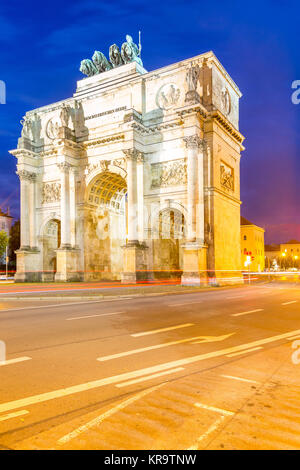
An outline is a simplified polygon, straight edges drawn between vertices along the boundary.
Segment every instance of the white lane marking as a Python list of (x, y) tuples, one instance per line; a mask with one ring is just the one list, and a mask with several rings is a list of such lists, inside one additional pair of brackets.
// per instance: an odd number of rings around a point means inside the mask
[(4, 361), (0, 361), (0, 366), (4, 366), (16, 363), (27, 361), (33, 359), (30, 357), (23, 356), (25, 357), (21, 357)]
[(292, 301), (282, 303), (283, 307), (285, 305), (288, 305), (293, 304), (299, 302), (296, 300)]
[(249, 348), (277, 341), (288, 338), (294, 335), (300, 335), (300, 330), (294, 330), (283, 334), (265, 338), (257, 341), (211, 352), (181, 359), (134, 371), (89, 382), (65, 388), (28, 397), (0, 404), (0, 413), (34, 404), (45, 402), (53, 399), (65, 397), (73, 394), (90, 390), (100, 387), (121, 382), (121, 381), (146, 375), (160, 371), (187, 365), (204, 360), (229, 354), (238, 351), (249, 350)]
[(194, 301), (192, 302), (179, 303), (173, 304), (169, 304), (166, 306), (170, 307), (183, 306), (187, 305), (198, 304), (202, 303), (202, 301)]
[(119, 388), (131, 385), (149, 380), (155, 379), (155, 378), (166, 375), (171, 374), (184, 370), (184, 368), (183, 367), (179, 367), (177, 368), (161, 372), (144, 377), (139, 378), (128, 381), (118, 384), (114, 385)]
[(81, 434), (87, 431), (91, 428), (100, 425), (104, 420), (138, 400), (142, 398), (148, 394), (162, 387), (165, 384), (159, 384), (159, 385), (149, 388), (120, 403), (111, 409), (105, 412), (96, 418), (81, 426), (70, 433), (64, 436), (57, 441), (58, 444), (62, 445), (77, 437)]
[(197, 439), (196, 444), (187, 449), (188, 450), (198, 450), (198, 446), (197, 444), (199, 443), (207, 437), (212, 433), (219, 428), (219, 427), (223, 422), (225, 418), (226, 417), (222, 416), (212, 424), (207, 431), (203, 434)]
[(226, 297), (226, 299), (232, 299), (245, 297), (242, 295), (236, 295), (238, 296), (234, 296)]
[(0, 417), (0, 421), (3, 421), (17, 417), (22, 416), (29, 413), (27, 410), (22, 410), (20, 411), (8, 414), (1, 416)]
[(292, 340), (299, 339), (300, 337), (300, 335), (297, 335), (295, 336), (290, 337), (287, 339)]
[(244, 382), (258, 384), (260, 383), (254, 380), (248, 379), (247, 379), (239, 377), (228, 375), (221, 374), (221, 377), (230, 379), (239, 381)]
[(167, 342), (147, 347), (135, 349), (123, 352), (105, 356), (103, 356), (96, 359), (100, 362), (103, 362), (109, 360), (127, 356), (130, 355), (140, 353), (165, 347), (188, 342), (192, 342), (192, 344), (197, 344), (201, 343), (208, 342), (222, 341), (236, 333), (230, 333), (230, 334), (218, 336), (214, 337), (215, 336), (202, 336), (186, 338), (181, 340)]
[(37, 309), (61, 307), (61, 308), (69, 306), (79, 305), (84, 304), (90, 304), (108, 302), (123, 300), (130, 300), (126, 298), (127, 299), (121, 298), (123, 299), (115, 299), (88, 301), (76, 302), (66, 303), (54, 304), (50, 304), (42, 306), (31, 306), (15, 308), (8, 309), (4, 309), (4, 310), (0, 309), (0, 314), (3, 312), (7, 312), (25, 310)]
[(130, 335), (133, 337), (138, 337), (143, 336), (150, 335), (162, 332), (169, 331), (177, 329), (189, 327), (195, 325), (192, 323), (185, 323), (187, 324), (182, 324), (170, 327), (163, 328), (159, 329), (151, 330), (149, 331), (132, 334)]
[(254, 351), (263, 349), (263, 348), (259, 346), (260, 347), (257, 347), (253, 348), (238, 352), (229, 354), (228, 353), (227, 357), (234, 357), (242, 354), (246, 354)]
[(222, 409), (212, 406), (207, 405), (202, 403), (198, 403), (198, 402), (194, 404), (195, 407), (200, 408), (201, 408), (218, 413), (219, 413), (225, 416), (230, 416), (234, 415), (234, 412)]
[(232, 314), (231, 315), (231, 316), (235, 316), (236, 317), (244, 315), (258, 312), (263, 311), (263, 309), (254, 309), (256, 310), (252, 310), (238, 313)]
[(99, 317), (113, 315), (121, 314), (126, 313), (123, 311), (121, 312), (112, 312), (100, 314), (91, 315), (87, 315), (78, 317), (75, 317), (67, 318), (66, 321), (77, 320), (89, 318)]

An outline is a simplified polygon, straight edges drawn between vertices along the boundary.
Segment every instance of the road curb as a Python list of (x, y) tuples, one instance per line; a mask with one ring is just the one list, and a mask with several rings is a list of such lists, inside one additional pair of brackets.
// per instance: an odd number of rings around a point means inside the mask
[(106, 300), (117, 300), (124, 299), (122, 300), (146, 297), (151, 297), (173, 295), (197, 294), (219, 290), (217, 291), (229, 290), (244, 286), (231, 286), (213, 287), (203, 288), (194, 291), (188, 290), (181, 292), (169, 292), (171, 291), (153, 293), (129, 294), (131, 293), (120, 295), (112, 296), (100, 294), (101, 295), (87, 296), (38, 296), (11, 296), (9, 297), (4, 294), (0, 296), (1, 300), (23, 300), (30, 300), (30, 301), (34, 300), (38, 301), (45, 300), (49, 301), (50, 300), (64, 301), (75, 300), (91, 300), (95, 301)]

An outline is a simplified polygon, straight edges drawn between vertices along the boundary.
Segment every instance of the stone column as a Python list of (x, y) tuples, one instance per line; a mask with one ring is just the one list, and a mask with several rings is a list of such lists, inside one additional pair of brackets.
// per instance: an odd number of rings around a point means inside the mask
[(195, 241), (196, 237), (196, 193), (197, 195), (196, 186), (197, 167), (198, 153), (199, 147), (201, 144), (201, 138), (197, 135), (187, 136), (183, 139), (186, 145), (187, 151), (187, 240), (191, 241)]
[(15, 173), (20, 177), (20, 217), (21, 239), (21, 243), (20, 250), (24, 251), (30, 249), (30, 199), (29, 190), (30, 180), (33, 174), (25, 170), (19, 170)]
[(137, 158), (137, 203), (138, 221), (137, 219), (138, 225), (138, 238), (139, 242), (144, 242), (144, 155), (141, 153)]
[(20, 179), (21, 190), (20, 192), (21, 196), (20, 200), (21, 212), (20, 223), (21, 221), (21, 244), (20, 249), (16, 251), (17, 259), (17, 270), (15, 276), (15, 282), (39, 281), (41, 276), (41, 258), (40, 253), (36, 246), (36, 225), (35, 221), (36, 215), (35, 186), (36, 174), (25, 170), (18, 170), (17, 173)]
[(127, 164), (127, 193), (128, 215), (128, 242), (132, 244), (133, 243), (137, 243), (138, 239), (137, 230), (137, 158), (141, 156), (141, 152), (133, 148), (134, 149), (122, 150), (126, 156)]
[(204, 206), (204, 153), (205, 145), (204, 141), (199, 143), (198, 156), (198, 198), (196, 212), (196, 228), (197, 238), (200, 243), (204, 244), (205, 234), (205, 228), (204, 221), (205, 217)]
[(203, 152), (203, 142), (197, 134), (183, 138), (187, 148), (187, 233), (186, 242), (183, 246), (183, 272), (181, 280), (182, 284), (187, 285), (199, 285), (206, 282), (207, 274), (207, 248), (204, 242), (204, 207)]
[(29, 219), (30, 229), (30, 246), (32, 250), (37, 250), (37, 236), (36, 229), (37, 231), (36, 222), (36, 174), (32, 172), (30, 179), (29, 191), (30, 199), (30, 215)]
[(69, 179), (70, 177), (69, 186), (69, 192), (70, 212), (70, 243), (72, 247), (76, 247), (76, 171), (74, 167), (71, 167), (70, 172)]
[(135, 283), (139, 280), (147, 278), (146, 246), (138, 241), (139, 236), (137, 226), (141, 216), (139, 213), (140, 203), (138, 206), (138, 198), (144, 198), (140, 193), (141, 189), (137, 182), (137, 160), (139, 159), (139, 165), (141, 165), (142, 153), (133, 147), (133, 149), (123, 150), (127, 161), (127, 192), (128, 214), (128, 243), (123, 247), (124, 251), (124, 259), (123, 272), (121, 277), (122, 283)]
[(71, 165), (65, 162), (64, 162), (57, 165), (61, 172), (61, 247), (62, 249), (71, 247), (70, 234), (70, 178), (69, 174)]
[(74, 170), (70, 164), (66, 162), (57, 164), (61, 172), (61, 247), (56, 251), (57, 255), (57, 271), (55, 275), (55, 281), (77, 281), (82, 280), (83, 273), (79, 270), (80, 250), (74, 247), (75, 241), (75, 188), (73, 184), (75, 180)]

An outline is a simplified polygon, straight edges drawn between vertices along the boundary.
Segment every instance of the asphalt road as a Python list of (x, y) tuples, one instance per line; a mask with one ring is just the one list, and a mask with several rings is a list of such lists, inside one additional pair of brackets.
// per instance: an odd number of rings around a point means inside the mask
[(300, 335), (300, 288), (295, 286), (266, 284), (186, 294), (96, 301), (14, 300), (0, 299), (0, 339), (6, 343), (6, 360), (0, 364), (0, 448), (5, 449), (300, 449), (300, 352), (300, 344), (294, 343)]

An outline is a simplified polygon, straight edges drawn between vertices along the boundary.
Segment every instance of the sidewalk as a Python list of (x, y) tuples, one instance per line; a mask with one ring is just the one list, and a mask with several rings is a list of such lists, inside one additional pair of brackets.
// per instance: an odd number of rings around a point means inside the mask
[(213, 287), (203, 286), (198, 287), (175, 285), (135, 285), (131, 286), (127, 285), (123, 286), (120, 284), (104, 286), (96, 283), (84, 284), (73, 283), (63, 284), (29, 284), (27, 283), (8, 285), (3, 288), (0, 282), (0, 298), (8, 300), (15, 300), (19, 299), (26, 300), (47, 300), (51, 299), (62, 300), (85, 300), (112, 299), (163, 295), (176, 294), (193, 293), (216, 290), (231, 289), (244, 286), (240, 285), (236, 285), (219, 287)]

